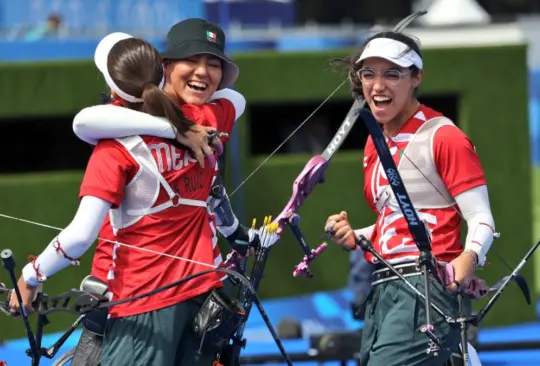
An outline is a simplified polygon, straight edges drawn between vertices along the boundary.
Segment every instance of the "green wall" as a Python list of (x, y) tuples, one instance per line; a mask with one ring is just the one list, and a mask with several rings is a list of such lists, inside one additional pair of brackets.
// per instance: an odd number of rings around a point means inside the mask
[[(488, 180), (492, 207), (500, 237), (492, 246), (511, 266), (516, 264), (532, 244), (531, 174), (528, 140), (526, 46), (456, 49), (425, 49), (424, 54), (426, 69), (421, 91), (425, 96), (451, 92), (459, 95), (459, 124), (472, 139), (482, 160)], [(1, 65), (0, 70), (0, 88), (3, 98), (0, 108), (0, 117), (19, 116), (70, 115), (81, 108), (98, 102), (98, 93), (104, 89), (102, 81), (91, 62), (29, 65)], [(333, 57), (347, 55), (349, 50), (306, 54), (241, 54), (235, 56), (242, 72), (236, 88), (246, 96), (248, 102), (323, 101), (341, 81), (344, 75), (329, 71), (327, 61)], [(0, 213), (61, 227), (68, 225), (77, 207), (77, 194), (82, 172), (8, 176), (0, 178)], [(354, 226), (361, 227), (373, 223), (375, 216), (367, 208), (362, 195), (362, 145), (358, 151), (338, 152), (328, 169), (326, 183), (315, 189), (299, 212), (302, 217), (301, 227), (311, 246), (319, 245), (323, 225), (328, 214), (346, 209)], [(267, 298), (339, 288), (345, 286), (348, 267), (348, 255), (333, 246), (311, 266), (316, 276), (311, 280), (292, 277), (293, 267), (303, 255), (293, 236), (285, 231), (280, 243), (274, 246), (260, 290), (261, 296)], [(292, 191), (292, 183), (310, 157), (306, 155), (291, 156), (273, 156), (243, 187), (246, 218), (258, 217), (260, 223), (265, 215), (277, 215), (288, 201)], [(0, 217), (0, 239), (3, 247), (14, 249), (20, 268), (28, 254), (38, 254), (56, 233), (52, 230)], [(486, 325), (514, 323), (533, 319), (535, 312), (534, 306), (526, 307), (515, 287), (511, 286), (485, 320)], [(87, 271), (91, 260), (89, 255), (80, 267), (65, 270), (47, 282), (46, 292), (56, 294), (77, 286)], [(249, 110), (241, 121), (239, 131), (242, 148), (242, 168), (244, 178), (264, 160), (265, 156), (249, 156), (249, 132)], [(489, 265), (479, 273), (490, 283), (509, 272), (492, 253)], [(19, 320), (0, 318), (0, 329), (14, 329), (7, 337), (19, 337), (23, 335)], [(54, 315), (49, 331), (59, 330), (68, 325), (70, 317)], [(521, 271), (534, 289), (531, 263)], [(350, 94), (345, 85), (335, 96), (334, 100), (347, 100)], [(0, 281), (7, 282), (6, 274), (0, 271)], [(521, 311), (503, 311), (507, 306)], [(334, 117), (339, 120), (344, 119), (344, 114)], [(228, 191), (236, 189), (229, 184)]]

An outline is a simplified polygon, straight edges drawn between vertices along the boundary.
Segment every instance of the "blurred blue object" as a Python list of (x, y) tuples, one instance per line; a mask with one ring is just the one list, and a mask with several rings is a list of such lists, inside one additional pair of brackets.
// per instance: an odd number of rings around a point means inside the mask
[(347, 286), (355, 295), (353, 302), (359, 305), (363, 304), (369, 294), (371, 289), (372, 275), (374, 269), (373, 265), (365, 260), (364, 252), (360, 250), (350, 251), (349, 263), (350, 261), (350, 267)]
[(18, 42), (0, 41), (0, 61), (5, 62), (22, 62), (51, 61), (56, 60), (60, 61), (67, 60), (76, 60), (93, 59), (94, 52), (99, 40), (75, 41), (47, 40), (37, 40), (33, 42), (16, 41)]
[(258, 51), (273, 50), (275, 49), (275, 41), (271, 40), (231, 40), (227, 42), (227, 53), (252, 52)]
[[(540, 69), (529, 70), (529, 121), (531, 144), (531, 157), (534, 165), (540, 165)], [(510, 130), (511, 126), (509, 126)]]
[(32, 28), (37, 26), (44, 21), (50, 14), (55, 13), (61, 16), (63, 24), (67, 27), (77, 31), (109, 32), (128, 29), (145, 31), (150, 30), (164, 33), (175, 23), (185, 18), (194, 17), (205, 17), (203, 0), (118, 0), (114, 1), (106, 0), (57, 0), (53, 1), (35, 0), (0, 0), (0, 28), (28, 27)]
[(314, 51), (330, 49), (335, 49), (352, 47), (360, 43), (356, 37), (328, 37), (323, 35), (315, 34), (312, 35), (308, 34), (294, 35), (285, 34), (276, 40), (276, 50), (284, 52), (293, 51)]
[(204, 7), (207, 20), (223, 25), (221, 14), (225, 11), (228, 17), (227, 22), (232, 22), (240, 24), (244, 27), (265, 27), (271, 24), (283, 27), (291, 27), (295, 25), (295, 19), (296, 15), (294, 2), (247, 0), (239, 2), (234, 2), (218, 0), (216, 1), (206, 1)]

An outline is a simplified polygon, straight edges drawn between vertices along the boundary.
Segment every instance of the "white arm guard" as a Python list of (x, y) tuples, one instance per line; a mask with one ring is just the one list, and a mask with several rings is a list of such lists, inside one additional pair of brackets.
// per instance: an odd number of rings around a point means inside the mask
[(36, 286), (71, 263), (75, 262), (79, 258), (88, 250), (97, 237), (100, 229), (111, 206), (111, 203), (95, 197), (89, 196), (84, 196), (81, 201), (77, 212), (72, 222), (54, 238), (44, 251), (36, 258), (34, 262), (27, 264), (23, 269), (22, 273), (25, 281), (31, 286)]
[(491, 245), (496, 234), (494, 220), (491, 212), (487, 187), (486, 184), (464, 192), (456, 196), (455, 199), (462, 214), (467, 223), (468, 231), (465, 244), (465, 248), (474, 251), (478, 256), (479, 265), (483, 265), (486, 259), (486, 255)]
[(359, 229), (354, 230), (355, 234), (358, 236), (362, 235), (366, 237), (368, 239), (370, 238), (375, 228), (375, 224), (373, 224), (373, 225)]
[(112, 139), (135, 135), (147, 135), (171, 139), (176, 138), (176, 132), (174, 127), (164, 118), (156, 117), (151, 115), (126, 108), (110, 105), (100, 105), (85, 108), (76, 115), (73, 122), (73, 131), (80, 139), (90, 144), (95, 145), (102, 139)]

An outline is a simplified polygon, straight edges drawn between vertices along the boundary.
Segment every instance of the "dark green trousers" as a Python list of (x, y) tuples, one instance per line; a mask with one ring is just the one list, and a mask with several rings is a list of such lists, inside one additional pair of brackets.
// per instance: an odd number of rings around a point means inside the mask
[[(427, 353), (429, 337), (419, 331), (420, 326), (425, 324), (426, 317), (424, 300), (416, 294), (401, 280), (394, 280), (374, 285), (366, 301), (366, 308), (360, 356), (362, 366), (440, 366), (445, 364), (451, 353), (459, 348), (460, 338), (459, 326), (449, 324), (436, 311), (431, 311), (432, 319), (431, 321), (435, 328), (435, 333), (441, 342), (441, 349), (437, 357)], [(445, 288), (430, 277), (431, 301), (450, 317), (456, 316), (458, 311), (458, 304), (456, 296), (447, 292)], [(409, 281), (424, 294), (424, 276), (408, 276)], [(470, 301), (464, 300), (464, 314), (470, 314)]]
[(196, 357), (200, 344), (200, 339), (195, 336), (192, 330), (193, 320), (205, 297), (199, 297), (165, 308), (138, 315), (120, 318), (108, 319), (103, 344), (101, 366), (175, 366), (179, 365), (200, 366), (211, 366), (215, 358), (215, 354), (202, 353), (199, 358)]

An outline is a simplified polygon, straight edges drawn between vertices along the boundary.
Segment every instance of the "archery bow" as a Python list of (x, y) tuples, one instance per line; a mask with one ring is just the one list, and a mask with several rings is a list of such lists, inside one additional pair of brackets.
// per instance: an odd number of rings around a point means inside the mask
[[(325, 179), (325, 173), (332, 158), (342, 145), (357, 121), (360, 112), (367, 103), (363, 100), (355, 100), (338, 130), (322, 153), (311, 158), (293, 183), (292, 195), (285, 207), (272, 223), (278, 223), (278, 234), (282, 231), (285, 226), (289, 226), (304, 254), (302, 261), (296, 266), (293, 272), (294, 277), (303, 276), (312, 278), (313, 274), (309, 268), (309, 264), (327, 248), (328, 244), (324, 242), (314, 249), (310, 248), (299, 226), (300, 220), (298, 210), (308, 196), (319, 183), (323, 183)], [(230, 194), (231, 198), (293, 135), (345, 84), (346, 78), (268, 157), (248, 175), (246, 179)], [(256, 292), (267, 260), (270, 247), (261, 247), (257, 251), (250, 278), (253, 288)], [(243, 319), (239, 328), (232, 340), (233, 355), (238, 359), (241, 349), (246, 347), (246, 340), (243, 335), (249, 314), (249, 295), (241, 289), (240, 293), (244, 292), (244, 305), (246, 309), (246, 315)], [(428, 11), (420, 11), (410, 15), (402, 20), (394, 27), (393, 31), (400, 32), (418, 17), (424, 15)], [(241, 271), (244, 266), (240, 264), (244, 258), (233, 250), (227, 258), (226, 262)]]

